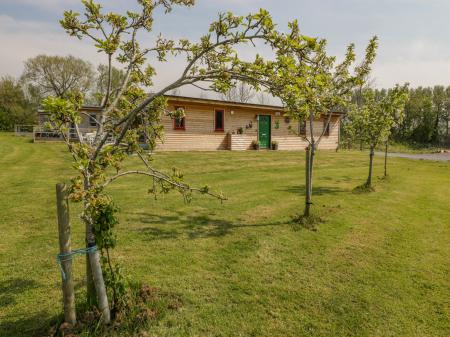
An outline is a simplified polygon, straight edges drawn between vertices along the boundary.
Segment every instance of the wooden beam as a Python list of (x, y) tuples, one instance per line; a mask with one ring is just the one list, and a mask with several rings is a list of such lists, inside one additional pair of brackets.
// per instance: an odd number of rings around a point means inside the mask
[(59, 243), (61, 258), (61, 267), (63, 271), (62, 280), (62, 286), (64, 309), (64, 313), (65, 321), (73, 325), (76, 325), (76, 312), (75, 303), (74, 284), (72, 274), (72, 258), (65, 258), (63, 257), (71, 252), (70, 231), (69, 205), (68, 202), (68, 192), (65, 184), (60, 183), (56, 185), (57, 208), (58, 220)]

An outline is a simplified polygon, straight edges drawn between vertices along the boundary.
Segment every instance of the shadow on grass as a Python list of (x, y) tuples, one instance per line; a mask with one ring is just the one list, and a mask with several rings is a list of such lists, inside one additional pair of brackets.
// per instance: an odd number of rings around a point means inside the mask
[[(247, 227), (263, 227), (278, 226), (282, 225), (291, 226), (291, 221), (284, 219), (273, 222), (266, 222), (255, 224), (244, 224), (224, 219), (213, 218), (211, 214), (199, 213), (192, 215), (187, 212), (173, 210), (173, 214), (165, 215), (152, 214), (144, 212), (131, 214), (133, 217), (137, 217), (138, 222), (147, 225), (134, 230), (142, 235), (143, 239), (150, 241), (156, 240), (175, 239), (186, 234), (189, 239), (213, 237), (221, 237), (229, 234), (235, 229)], [(349, 190), (337, 187), (317, 187), (312, 190), (314, 196), (345, 193)], [(304, 194), (305, 191), (304, 186), (292, 186), (281, 189), (281, 191), (298, 194)]]
[(25, 292), (30, 289), (38, 287), (39, 283), (35, 281), (30, 279), (16, 278), (12, 278), (6, 280), (0, 281), (0, 307), (4, 307), (16, 303), (15, 297)]
[[(0, 321), (0, 336), (42, 336), (46, 334), (49, 326), (49, 316), (48, 312), (42, 311), (35, 315), (23, 317), (21, 313), (19, 313), (13, 317), (3, 317)], [(0, 281), (0, 308), (5, 308), (10, 305), (16, 304), (18, 296), (38, 287), (40, 284), (34, 280), (22, 278), (12, 278)]]
[[(313, 196), (316, 195), (332, 195), (340, 193), (348, 192), (348, 190), (340, 188), (341, 187), (313, 187)], [(303, 185), (299, 186), (291, 186), (281, 190), (283, 191), (296, 194), (304, 194), (305, 192), (305, 187), (306, 186)]]
[(15, 317), (11, 319), (3, 318), (0, 322), (0, 336), (28, 337), (41, 336), (45, 336), (49, 333), (49, 328), (57, 319), (49, 319), (50, 315), (47, 311), (41, 311), (36, 314), (31, 316), (21, 317)]
[(247, 227), (263, 227), (270, 226), (289, 225), (287, 221), (281, 221), (272, 223), (252, 224), (242, 224), (222, 219), (213, 219), (209, 214), (191, 215), (185, 216), (183, 212), (179, 216), (175, 215), (167, 216), (154, 215), (146, 213), (138, 214), (142, 223), (149, 225), (156, 225), (167, 227), (163, 228), (151, 226), (137, 229), (136, 231), (143, 234), (145, 240), (155, 240), (174, 239), (182, 235), (187, 235), (189, 239), (205, 238), (210, 237), (221, 237), (229, 234), (235, 229)]
[(316, 178), (319, 180), (326, 181), (343, 182), (349, 182), (353, 180), (353, 178), (349, 176), (336, 177), (334, 176), (324, 176)]

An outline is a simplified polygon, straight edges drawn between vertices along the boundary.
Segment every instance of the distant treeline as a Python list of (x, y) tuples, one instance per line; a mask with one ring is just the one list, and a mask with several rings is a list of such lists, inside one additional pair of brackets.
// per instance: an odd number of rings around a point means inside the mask
[[(0, 131), (12, 131), (15, 124), (37, 124), (37, 113), (41, 100), (48, 96), (66, 97), (72, 93), (80, 93), (84, 95), (85, 104), (94, 105), (101, 105), (100, 100), (107, 86), (107, 67), (101, 64), (95, 70), (92, 64), (81, 59), (70, 56), (63, 57), (59, 56), (39, 55), (27, 60), (24, 65), (24, 70), (19, 79), (8, 76), (0, 78)], [(123, 71), (113, 67), (112, 71), (111, 86), (113, 92), (119, 86), (124, 76)]]
[[(70, 56), (62, 57), (41, 55), (26, 61), (24, 71), (19, 80), (8, 76), (0, 79), (0, 131), (12, 131), (15, 124), (35, 124), (39, 103), (41, 99), (48, 95), (63, 96), (74, 90), (84, 92), (87, 104), (100, 104), (98, 98), (105, 89), (105, 67), (101, 65), (95, 71), (90, 63)], [(405, 108), (405, 115), (401, 123), (393, 129), (391, 140), (399, 142), (423, 144), (444, 145), (450, 145), (449, 127), (450, 113), (450, 87), (436, 86), (412, 88), (409, 91), (409, 99)], [(124, 75), (122, 71), (114, 68), (112, 86), (118, 86)], [(342, 129), (341, 140), (344, 146), (355, 147), (362, 144), (352, 144)], [(386, 94), (389, 89), (375, 90), (381, 96)], [(358, 101), (358, 92), (355, 92), (355, 101)]]
[(18, 80), (8, 76), (0, 78), (0, 131), (11, 131), (14, 129), (14, 125), (18, 124), (33, 125), (36, 121), (36, 107), (26, 96), (23, 87)]
[[(390, 141), (418, 145), (431, 145), (450, 146), (449, 128), (450, 114), (450, 87), (438, 86), (433, 87), (421, 87), (409, 89), (409, 98), (405, 107), (403, 119), (392, 130)], [(341, 131), (341, 143), (343, 147), (357, 148), (366, 145), (359, 143), (355, 144), (347, 135), (344, 126)], [(385, 96), (389, 89), (375, 90), (377, 96)], [(358, 90), (354, 92), (354, 103), (357, 104), (360, 95)]]

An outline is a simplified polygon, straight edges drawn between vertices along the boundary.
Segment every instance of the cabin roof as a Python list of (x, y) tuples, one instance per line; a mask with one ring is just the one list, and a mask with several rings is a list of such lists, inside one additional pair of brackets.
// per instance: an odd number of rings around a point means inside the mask
[(231, 101), (221, 100), (217, 99), (201, 98), (173, 95), (165, 95), (166, 99), (177, 101), (189, 103), (219, 104), (223, 106), (253, 108), (273, 110), (284, 110), (283, 106), (252, 103), (246, 103)]
[[(201, 98), (190, 97), (186, 96), (170, 95), (164, 95), (167, 99), (179, 102), (193, 103), (206, 104), (215, 104), (223, 106), (236, 107), (250, 108), (270, 110), (286, 111), (285, 107), (278, 105), (269, 105), (253, 103), (247, 103), (228, 101), (215, 99)], [(331, 114), (338, 115), (346, 115), (345, 111), (341, 108), (338, 107), (333, 110)]]
[[(231, 108), (244, 108), (259, 109), (275, 111), (275, 110), (282, 111), (286, 110), (283, 106), (279, 105), (271, 105), (252, 103), (246, 103), (205, 98), (201, 98), (185, 96), (171, 95), (164, 95), (169, 101), (173, 101), (181, 103), (186, 103), (209, 104), (214, 104), (222, 106), (227, 106)], [(102, 112), (102, 108), (98, 106), (83, 106), (81, 109), (84, 111)], [(345, 115), (345, 112), (340, 109), (336, 109), (332, 114)], [(39, 108), (38, 112), (44, 114), (46, 113)]]
[[(103, 109), (99, 106), (82, 106), (81, 109), (82, 111), (86, 111), (101, 112), (102, 110)], [(42, 115), (48, 114), (47, 112), (42, 109), (38, 109), (37, 112), (40, 114), (44, 114)]]

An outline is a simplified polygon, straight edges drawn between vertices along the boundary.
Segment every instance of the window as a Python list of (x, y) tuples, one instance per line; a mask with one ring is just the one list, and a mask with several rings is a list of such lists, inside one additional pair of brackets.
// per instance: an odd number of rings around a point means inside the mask
[(323, 121), (323, 127), (325, 131), (324, 134), (324, 136), (329, 136), (330, 132), (330, 127), (331, 121), (327, 125), (328, 119), (328, 118)]
[(39, 114), (39, 120), (40, 124), (43, 124), (49, 122), (49, 116), (46, 114)]
[[(182, 118), (174, 118), (174, 129), (177, 130), (185, 130), (185, 117), (180, 117)], [(174, 108), (177, 110), (185, 110), (185, 108), (183, 107), (179, 106)]]
[(182, 118), (174, 118), (174, 129), (179, 130), (185, 130), (185, 117), (180, 117)]
[(224, 131), (224, 110), (215, 110), (215, 131)]
[(302, 135), (306, 135), (306, 124), (307, 126), (306, 120), (304, 120), (299, 122), (299, 134)]
[(89, 124), (91, 127), (95, 127), (97, 126), (96, 115), (97, 114), (89, 114)]

